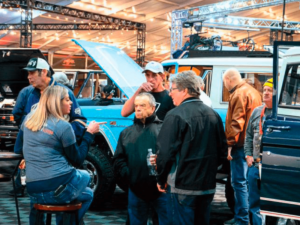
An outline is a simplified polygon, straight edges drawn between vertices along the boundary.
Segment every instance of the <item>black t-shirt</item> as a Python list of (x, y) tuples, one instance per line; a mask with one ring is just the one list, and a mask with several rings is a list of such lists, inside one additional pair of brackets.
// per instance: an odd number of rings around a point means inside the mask
[(156, 101), (156, 113), (157, 117), (161, 120), (164, 120), (165, 117), (168, 111), (169, 111), (175, 107), (173, 103), (173, 101), (171, 97), (169, 96), (169, 92), (166, 90), (165, 90), (161, 92), (150, 92), (154, 97)]

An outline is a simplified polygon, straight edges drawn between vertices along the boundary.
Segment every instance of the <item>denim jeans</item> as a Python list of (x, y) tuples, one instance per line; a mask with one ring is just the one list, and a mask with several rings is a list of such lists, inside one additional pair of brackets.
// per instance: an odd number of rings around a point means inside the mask
[(129, 220), (131, 225), (146, 225), (147, 223), (148, 215), (150, 206), (153, 206), (158, 215), (159, 225), (167, 225), (168, 223), (167, 210), (167, 194), (162, 193), (158, 199), (148, 202), (145, 201), (136, 196), (129, 188), (128, 195), (128, 208)]
[[(87, 211), (93, 199), (93, 191), (88, 187), (90, 180), (90, 176), (87, 171), (83, 170), (76, 170), (76, 174), (66, 186), (63, 191), (57, 194), (53, 191), (38, 193), (32, 193), (28, 196), (30, 196), (31, 204), (30, 221), (30, 225), (35, 225), (36, 219), (36, 215), (37, 211), (33, 207), (34, 203), (43, 204), (50, 204), (52, 205), (67, 204), (75, 200), (82, 203), (82, 207), (78, 212), (79, 221), (81, 221), (84, 215)], [(63, 225), (63, 220), (62, 222), (63, 216), (60, 214), (56, 214), (56, 225)], [(70, 224), (75, 224), (75, 218), (71, 218)]]
[(202, 195), (185, 195), (173, 193), (168, 193), (168, 216), (170, 225), (190, 225), (194, 224), (209, 225), (210, 217), (210, 205), (213, 199), (214, 194)]
[(259, 178), (259, 171), (257, 167), (253, 166), (249, 168), (248, 175), (249, 195), (249, 210), (252, 215), (252, 224), (255, 225), (261, 225), (262, 223), (262, 216), (260, 213), (260, 191), (258, 187), (258, 183), (257, 182)]
[(248, 205), (248, 196), (247, 177), (248, 167), (245, 158), (244, 149), (245, 148), (242, 147), (238, 148), (233, 148), (231, 155), (233, 159), (229, 162), (231, 162), (231, 183), (234, 191), (235, 203), (234, 212), (235, 210), (235, 220), (238, 225), (248, 225), (249, 219), (248, 210), (249, 212)]

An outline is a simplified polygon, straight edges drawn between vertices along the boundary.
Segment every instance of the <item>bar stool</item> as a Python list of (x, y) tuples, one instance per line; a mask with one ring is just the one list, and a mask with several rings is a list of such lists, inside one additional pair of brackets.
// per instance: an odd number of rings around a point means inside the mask
[(52, 214), (64, 213), (73, 214), (75, 217), (76, 225), (79, 225), (78, 214), (78, 210), (82, 207), (82, 203), (77, 203), (72, 203), (64, 205), (50, 205), (34, 204), (34, 208), (37, 210), (36, 221), (36, 225), (42, 224), (41, 223), (43, 213), (45, 213), (47, 214), (46, 225), (51, 225), (51, 222)]
[[(14, 193), (16, 193), (15, 185), (15, 181), (14, 176), (15, 176), (18, 169), (18, 167), (20, 163), (23, 158), (24, 157), (20, 154), (15, 154), (14, 152), (0, 151), (0, 161), (11, 161), (18, 160), (17, 166), (15, 168), (12, 174), (2, 175), (0, 180), (3, 181), (10, 181), (8, 180), (12, 179)], [(19, 212), (18, 201), (16, 194), (15, 197), (15, 202), (17, 214), (18, 221), (18, 225), (21, 225)]]

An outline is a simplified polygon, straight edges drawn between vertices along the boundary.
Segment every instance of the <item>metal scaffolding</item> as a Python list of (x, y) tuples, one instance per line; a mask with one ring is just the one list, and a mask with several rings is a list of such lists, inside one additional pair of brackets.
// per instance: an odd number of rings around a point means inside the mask
[[(85, 11), (64, 6), (57, 5), (40, 1), (30, 0), (0, 0), (0, 4), (1, 8), (22, 8), (22, 16), (20, 24), (0, 24), (0, 30), (20, 30), (20, 47), (31, 47), (32, 43), (32, 30), (137, 30), (137, 38), (138, 42), (137, 47), (137, 56), (136, 60), (142, 66), (145, 58), (145, 37), (146, 25), (142, 23), (95, 13)], [(74, 17), (91, 21), (94, 23), (68, 24), (32, 24), (32, 10), (36, 10), (45, 11), (50, 13), (54, 13), (70, 17)]]
[[(281, 29), (281, 21), (277, 21), (265, 20), (250, 18), (244, 18), (244, 20), (237, 20), (237, 25), (222, 22), (227, 15), (233, 13), (238, 12), (265, 7), (280, 5), (282, 4), (282, 0), (232, 0), (230, 1), (222, 1), (218, 3), (201, 6), (183, 10), (177, 10), (172, 12), (171, 40), (171, 54), (177, 49), (182, 47), (182, 27), (185, 23), (189, 26), (193, 26), (193, 23), (199, 22), (203, 22), (203, 25), (209, 26), (211, 24), (210, 19), (212, 19), (214, 25), (219, 25), (242, 26), (250, 27), (250, 25), (254, 28), (260, 28)], [(299, 30), (297, 22), (291, 22), (285, 21), (284, 24), (285, 25), (284, 29), (290, 29)], [(299, 2), (299, 0), (286, 0), (286, 3)], [(249, 25), (246, 25), (246, 20), (248, 21)], [(220, 18), (220, 22), (216, 20)]]
[[(27, 48), (31, 48), (32, 46), (32, 10), (30, 6), (30, 0), (26, 0), (28, 1), (23, 1), (24, 7), (24, 8), (21, 12), (21, 21), (20, 38), (20, 47)], [(21, 3), (22, 5), (22, 2)]]
[(143, 67), (144, 65), (143, 66), (145, 59), (145, 40), (146, 36), (145, 34), (145, 30), (146, 29), (142, 28), (137, 31), (137, 48), (136, 61), (139, 65)]
[[(212, 18), (204, 22), (203, 25), (204, 27), (208, 25), (227, 25), (233, 27), (241, 27), (254, 28), (258, 28), (278, 30), (282, 29), (282, 21), (277, 20), (263, 19), (256, 18), (242, 17), (229, 16), (227, 17), (221, 17), (216, 19), (212, 19)], [(284, 24), (283, 29), (286, 30), (295, 30), (299, 31), (300, 29), (300, 22), (292, 21), (284, 21)]]
[[(232, 0), (230, 1), (223, 1), (218, 3), (195, 7), (188, 9), (188, 16), (187, 21), (203, 21), (208, 19), (209, 18), (214, 18), (242, 11), (261, 8), (264, 7), (268, 7), (273, 6), (280, 5), (284, 2), (281, 0)], [(286, 3), (297, 2), (299, 2), (299, 0), (286, 0)]]
[[(132, 30), (140, 30), (140, 29), (134, 26), (127, 26), (120, 28), (121, 27), (117, 25), (101, 24), (103, 25), (96, 23), (80, 23), (76, 24), (76, 23), (72, 24), (68, 23), (63, 23), (65, 24), (32, 24), (32, 30), (113, 30), (117, 31), (118, 30)], [(22, 24), (0, 24), (0, 30), (20, 30), (25, 29), (24, 25)]]

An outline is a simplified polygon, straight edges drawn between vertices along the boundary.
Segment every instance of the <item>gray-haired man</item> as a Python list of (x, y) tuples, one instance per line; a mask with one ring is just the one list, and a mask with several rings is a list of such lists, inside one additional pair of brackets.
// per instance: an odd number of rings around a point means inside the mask
[(200, 91), (197, 77), (189, 71), (185, 71), (171, 77), (172, 86), (170, 90), (170, 95), (176, 107), (167, 114), (157, 140), (157, 170), (158, 174), (157, 178), (159, 191), (165, 192), (168, 187), (168, 216), (170, 224), (186, 225), (196, 224), (209, 225), (210, 205), (215, 192), (216, 182), (215, 178), (217, 173), (218, 161), (221, 155), (221, 151), (226, 149), (226, 140), (222, 122), (220, 117), (216, 112), (199, 100)]
[(155, 113), (155, 99), (150, 93), (139, 93), (134, 100), (135, 114), (134, 124), (121, 132), (114, 157), (114, 168), (121, 176), (121, 177), (126, 179), (129, 185), (128, 198), (128, 211), (130, 224), (137, 225), (143, 225), (147, 222), (149, 206), (152, 206), (158, 214), (159, 224), (167, 224), (168, 219), (167, 215), (166, 194), (160, 193), (157, 188), (155, 176), (149, 174), (147, 162), (148, 149), (152, 149), (153, 154), (156, 152), (156, 140), (162, 124), (162, 121), (158, 119)]

